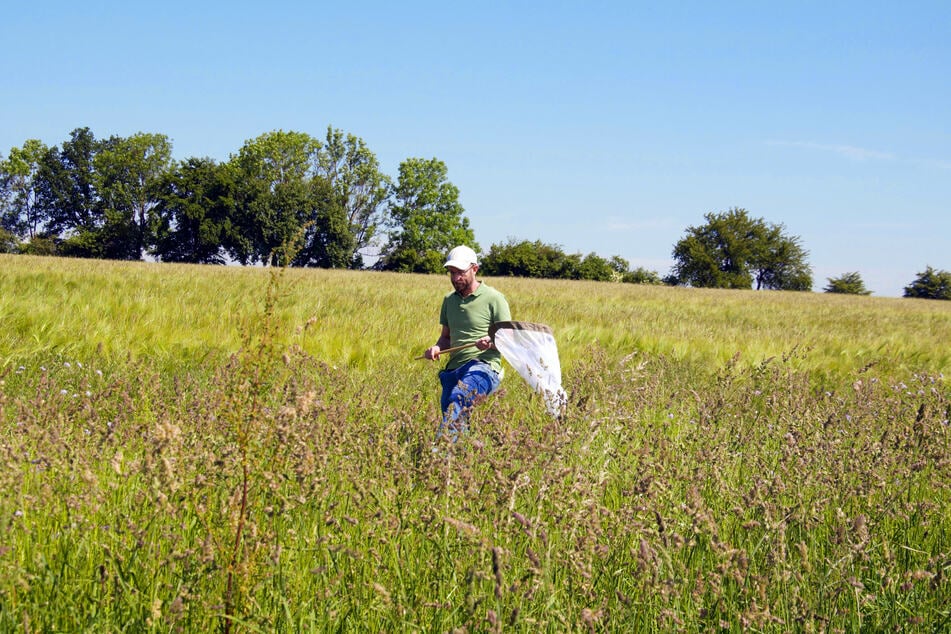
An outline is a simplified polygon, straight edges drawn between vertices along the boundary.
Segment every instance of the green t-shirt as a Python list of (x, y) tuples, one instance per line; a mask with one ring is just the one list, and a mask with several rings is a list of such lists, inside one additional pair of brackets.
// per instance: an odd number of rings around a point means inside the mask
[[(475, 292), (464, 298), (456, 291), (451, 292), (444, 297), (440, 314), (440, 324), (449, 327), (452, 347), (474, 342), (487, 335), (490, 325), (496, 322), (511, 320), (510, 310), (507, 301), (502, 293), (484, 283), (480, 283)], [(451, 354), (445, 369), (455, 369), (468, 362), (477, 358), (491, 365), (496, 372), (502, 374), (501, 355), (494, 347), (484, 351), (474, 347), (469, 347)]]

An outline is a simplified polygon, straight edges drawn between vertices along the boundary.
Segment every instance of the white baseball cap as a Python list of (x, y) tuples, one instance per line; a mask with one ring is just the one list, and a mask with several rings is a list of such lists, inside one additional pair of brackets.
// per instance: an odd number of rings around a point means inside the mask
[(469, 247), (464, 245), (453, 248), (448, 254), (444, 267), (451, 267), (464, 270), (477, 263), (477, 257), (475, 252)]

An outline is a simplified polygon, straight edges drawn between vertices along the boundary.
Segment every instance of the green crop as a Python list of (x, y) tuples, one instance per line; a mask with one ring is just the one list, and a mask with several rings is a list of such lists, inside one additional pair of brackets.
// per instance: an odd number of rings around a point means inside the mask
[(472, 432), (456, 445), (432, 443), (439, 417), (436, 365), (412, 359), (437, 339), (439, 298), (450, 289), (445, 277), (366, 272), (185, 266), (0, 256), (0, 590), (0, 631), (299, 632), (353, 631), (380, 632), (944, 631), (951, 626), (951, 389), (948, 384), (951, 307), (948, 302), (793, 293), (717, 291), (618, 284), (495, 278), (488, 281), (507, 294), (515, 319), (548, 323), (556, 333), (570, 408), (556, 421), (514, 371), (472, 415)]

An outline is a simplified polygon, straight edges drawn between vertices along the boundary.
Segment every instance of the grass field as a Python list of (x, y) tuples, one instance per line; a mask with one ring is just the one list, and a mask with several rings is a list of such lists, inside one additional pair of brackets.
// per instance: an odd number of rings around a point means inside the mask
[(507, 295), (515, 319), (548, 323), (556, 333), (570, 406), (557, 422), (512, 370), (498, 393), (473, 413), (473, 432), (455, 446), (430, 447), (438, 420), (436, 365), (412, 359), (437, 339), (439, 299), (450, 289), (445, 277), (358, 272), (205, 267), (0, 256), (0, 522), (0, 631), (314, 631), (579, 631), (944, 631), (951, 627), (951, 389), (951, 302), (793, 293), (722, 291), (582, 282), (488, 279)]

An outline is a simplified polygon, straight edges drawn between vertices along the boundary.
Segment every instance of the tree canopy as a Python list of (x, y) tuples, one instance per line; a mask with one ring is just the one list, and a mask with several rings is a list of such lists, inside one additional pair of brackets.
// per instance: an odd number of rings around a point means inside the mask
[(381, 172), (377, 158), (369, 149), (364, 141), (356, 136), (328, 126), (324, 144), (318, 154), (318, 174), (325, 178), (331, 187), (335, 201), (343, 210), (352, 238), (349, 265), (354, 268), (363, 267), (365, 255), (374, 255), (373, 251), (380, 247), (376, 239), (379, 231), (385, 221), (386, 212), (385, 205), (389, 198), (392, 184), (390, 178)]
[(745, 209), (733, 208), (725, 212), (705, 214), (706, 224), (688, 227), (686, 236), (677, 242), (673, 250), (674, 265), (671, 279), (674, 283), (697, 287), (720, 288), (752, 288), (754, 283), (756, 289), (790, 290), (810, 290), (812, 285), (812, 275), (799, 237), (786, 235), (784, 225), (767, 223), (761, 218), (752, 218)]
[(932, 266), (927, 266), (925, 271), (919, 273), (916, 279), (908, 286), (904, 290), (904, 297), (911, 298), (951, 300), (951, 272), (943, 270), (935, 270)]
[(662, 284), (657, 273), (641, 268), (630, 271), (628, 261), (616, 255), (606, 259), (592, 252), (583, 257), (579, 254), (566, 254), (560, 246), (537, 241), (517, 240), (511, 237), (505, 243), (493, 244), (481, 260), (480, 269), (485, 275), (564, 279), (579, 279), (601, 281), (617, 280), (630, 283)]
[(208, 158), (171, 159), (172, 144), (165, 135), (144, 133), (98, 140), (88, 128), (76, 128), (62, 145), (50, 147), (31, 139), (0, 162), (0, 226), (4, 231), (4, 249), (22, 252), (118, 259), (141, 259), (147, 254), (162, 260), (207, 263), (283, 263), (283, 248), (297, 239), (303, 240), (289, 265), (340, 267), (362, 265), (360, 250), (371, 246), (390, 194), (388, 178), (379, 172), (376, 158), (360, 138), (328, 127), (326, 144), (303, 132), (276, 130), (245, 142), (237, 154), (221, 165)]
[(218, 164), (213, 160), (192, 158), (178, 164), (166, 175), (158, 186), (157, 203), (152, 228), (154, 239), (153, 255), (164, 261), (209, 264), (222, 264), (226, 262), (226, 249), (236, 250), (234, 244), (236, 237), (232, 225), (236, 207), (238, 184), (236, 169), (230, 164)]
[[(448, 165), (438, 159), (409, 158), (400, 163), (395, 181), (381, 171), (377, 158), (361, 138), (328, 125), (323, 139), (298, 131), (273, 130), (247, 141), (223, 163), (207, 158), (172, 159), (172, 141), (164, 134), (144, 133), (98, 139), (88, 127), (75, 128), (61, 144), (49, 146), (34, 138), (0, 156), (0, 252), (138, 260), (148, 256), (166, 262), (272, 264), (336, 268), (372, 268), (400, 272), (441, 273), (446, 252), (461, 243), (480, 250), (456, 186), (448, 178)], [(810, 290), (814, 280), (800, 236), (790, 235), (783, 224), (769, 223), (738, 207), (704, 215), (704, 223), (689, 228), (672, 249), (674, 264), (666, 277), (644, 268), (631, 269), (628, 261), (616, 255), (606, 258), (596, 253), (566, 253), (560, 246), (513, 238), (492, 246), (480, 261), (485, 275), (611, 281), (716, 288)], [(951, 299), (951, 273), (929, 267), (904, 289), (905, 297)], [(857, 271), (829, 279), (824, 292), (870, 295)]]
[(824, 288), (824, 292), (829, 293), (864, 295), (870, 295), (871, 291), (867, 290), (861, 277), (858, 272), (848, 272), (837, 278), (828, 278), (828, 285)]
[(459, 199), (459, 189), (447, 179), (448, 170), (446, 164), (437, 159), (410, 158), (400, 164), (398, 180), (393, 191), (393, 200), (390, 206), (391, 230), (385, 256), (381, 259), (379, 269), (402, 272), (431, 273), (442, 272), (446, 253), (455, 246), (465, 244), (479, 252), (479, 247)]

